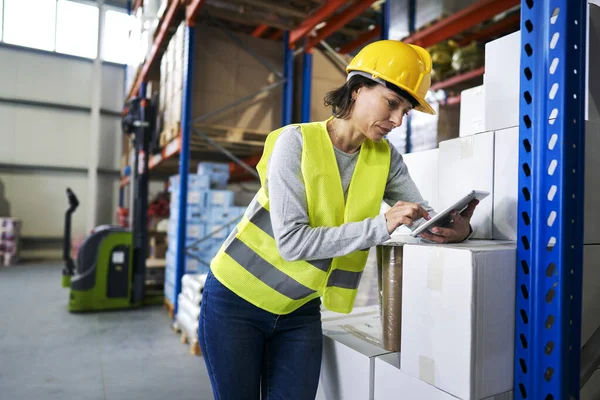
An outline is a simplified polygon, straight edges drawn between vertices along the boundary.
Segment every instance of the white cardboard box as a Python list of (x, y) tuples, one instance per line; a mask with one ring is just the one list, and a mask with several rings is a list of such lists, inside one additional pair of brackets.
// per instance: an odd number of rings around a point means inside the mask
[(485, 120), (485, 94), (484, 85), (475, 87), (461, 91), (459, 136), (462, 137), (480, 133), (486, 131)]
[(511, 391), (513, 387), (516, 248), (513, 242), (491, 241), (469, 241), (455, 245), (408, 245), (404, 247), (401, 364), (402, 370), (463, 400), (477, 400)]
[(381, 337), (381, 323), (378, 306), (356, 308), (350, 316), (324, 312), (322, 316), (323, 326), (323, 355), (320, 380), (316, 400), (373, 400), (374, 374), (375, 357), (391, 352), (384, 349), (376, 344)]
[(485, 45), (485, 66), (486, 70), (484, 76), (485, 96), (485, 131), (491, 131), (503, 129), (519, 125), (520, 71), (520, 43), (521, 39), (520, 30), (490, 42)]
[[(391, 353), (380, 356), (375, 359), (375, 377), (374, 398), (377, 400), (413, 400), (417, 399), (430, 400), (457, 400), (458, 398), (431, 385), (407, 374), (401, 371), (399, 365), (400, 353)], [(490, 397), (484, 400), (513, 400), (512, 392), (508, 392), (500, 395)]]
[[(515, 127), (494, 132), (494, 178), (493, 201), (493, 239), (506, 240), (516, 240), (517, 233), (518, 211), (517, 205), (519, 189), (518, 182), (519, 160), (519, 128)], [(585, 207), (584, 244), (600, 244), (600, 197), (600, 189), (597, 184), (600, 179), (600, 158), (596, 156), (600, 148), (600, 122), (586, 121), (584, 209)]]
[(430, 150), (404, 154), (403, 159), (408, 169), (410, 176), (415, 183), (424, 200), (426, 200), (434, 209), (439, 210), (439, 194), (438, 190), (439, 186), (438, 181), (439, 149), (432, 149)]
[[(438, 180), (439, 162), (439, 148), (411, 153), (403, 154), (403, 159), (408, 169), (410, 175), (422, 196), (434, 210), (439, 212), (439, 184)], [(396, 236), (401, 235), (408, 235), (411, 231), (407, 226), (401, 226), (392, 233)], [(386, 212), (390, 207), (386, 203), (382, 207), (381, 212)]]
[(495, 132), (494, 139), (494, 177), (493, 200), (493, 239), (504, 240), (511, 240), (516, 241), (517, 236), (518, 198), (518, 173), (519, 131), (519, 127), (515, 127)]
[(380, 356), (375, 359), (375, 372), (374, 399), (379, 400), (421, 399), (434, 400), (457, 400), (455, 397), (429, 384), (405, 373), (400, 370), (399, 362), (400, 358), (400, 353), (391, 353)]
[(471, 224), (474, 232), (472, 237), (478, 239), (492, 239), (492, 229), (494, 162), (494, 132), (487, 132), (481, 134), (448, 140), (440, 143), (439, 150), (439, 199), (440, 211), (448, 207), (472, 190), (479, 190), (491, 192), (489, 196), (481, 201), (477, 207), (471, 220)]

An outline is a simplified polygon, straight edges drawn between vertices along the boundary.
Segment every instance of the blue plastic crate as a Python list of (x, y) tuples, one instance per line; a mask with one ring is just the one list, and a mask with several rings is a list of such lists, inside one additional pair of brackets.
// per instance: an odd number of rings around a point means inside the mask
[[(195, 257), (186, 254), (184, 257), (184, 273), (204, 273), (208, 272), (208, 267), (194, 257), (201, 258), (202, 255), (206, 254), (206, 252), (200, 252), (198, 253), (193, 253)], [(166, 259), (167, 265), (172, 265), (175, 272), (176, 268), (176, 258), (175, 249), (169, 248), (167, 252)]]
[[(195, 205), (201, 207), (206, 207), (207, 203), (206, 195), (208, 190), (207, 189), (193, 188), (188, 188), (187, 201), (188, 206), (191, 205)], [(171, 191), (171, 198), (170, 207), (178, 208), (179, 189)]]
[[(192, 174), (188, 174), (188, 191), (190, 188), (197, 189), (210, 189), (210, 178), (205, 175)], [(180, 179), (179, 175), (174, 175), (169, 178), (169, 191), (177, 191), (180, 186)]]
[(198, 175), (223, 174), (227, 174), (229, 177), (229, 163), (207, 162), (201, 162), (198, 164), (197, 171)]
[[(186, 221), (191, 222), (201, 222), (201, 216), (207, 212), (205, 207), (195, 204), (188, 204), (187, 210)], [(179, 215), (179, 210), (178, 206), (171, 204), (170, 210), (170, 214), (169, 219), (173, 221), (178, 221)]]
[(227, 190), (208, 190), (206, 193), (206, 208), (221, 207), (228, 207), (233, 206), (234, 200), (234, 195), (233, 191)]

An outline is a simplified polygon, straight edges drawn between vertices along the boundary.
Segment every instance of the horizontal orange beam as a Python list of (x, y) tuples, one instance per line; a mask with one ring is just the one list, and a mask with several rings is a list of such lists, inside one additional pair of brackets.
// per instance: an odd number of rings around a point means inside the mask
[(270, 27), (265, 24), (261, 24), (255, 29), (251, 35), (254, 37), (261, 37), (269, 28)]
[(342, 12), (333, 16), (322, 29), (318, 30), (316, 37), (310, 38), (306, 47), (310, 49), (337, 31), (351, 21), (360, 15), (373, 4), (375, 0), (361, 0), (348, 7)]
[(485, 67), (480, 67), (480, 68), (455, 76), (443, 81), (433, 84), (430, 89), (433, 91), (443, 89), (475, 78), (481, 76), (485, 73)]
[(479, 24), (490, 19), (496, 15), (520, 4), (521, 0), (481, 0), (476, 3), (450, 16), (439, 21), (431, 26), (413, 34), (403, 40), (404, 42), (418, 45), (424, 47), (428, 47), (446, 40)]
[(459, 46), (463, 46), (475, 41), (479, 41), (500, 35), (510, 33), (519, 29), (520, 27), (520, 16), (517, 12), (517, 14), (504, 18), (496, 23), (491, 24), (464, 37), (458, 41)]
[(148, 163), (149, 165), (149, 169), (152, 169), (156, 167), (161, 163), (166, 160), (175, 155), (178, 154), (181, 148), (181, 135), (179, 135), (174, 139), (162, 149), (161, 153), (154, 155), (150, 158)]
[(351, 42), (348, 43), (341, 47), (338, 52), (341, 54), (349, 54), (354, 50), (362, 47), (369, 42), (378, 38), (381, 36), (381, 26), (378, 24), (375, 28), (361, 35)]
[(144, 63), (140, 72), (130, 90), (128, 99), (137, 96), (141, 83), (147, 81), (149, 72), (160, 60), (167, 46), (169, 30), (178, 23), (177, 16), (181, 4), (179, 0), (172, 0), (165, 14), (164, 20), (162, 19), (152, 46), (149, 58)]
[(290, 32), (289, 39), (289, 44), (293, 45), (296, 41), (305, 36), (318, 24), (326, 20), (330, 17), (342, 6), (348, 2), (345, 0), (329, 0), (325, 5), (318, 9), (315, 13), (310, 16), (296, 28)]
[[(200, 10), (204, 4), (204, 0), (189, 0), (189, 4), (186, 7), (186, 22), (188, 26), (195, 26), (195, 22), (198, 16)], [(170, 0), (177, 2), (181, 0)]]
[(268, 38), (271, 40), (276, 40), (280, 39), (283, 35), (284, 31), (282, 30), (277, 30), (273, 35)]

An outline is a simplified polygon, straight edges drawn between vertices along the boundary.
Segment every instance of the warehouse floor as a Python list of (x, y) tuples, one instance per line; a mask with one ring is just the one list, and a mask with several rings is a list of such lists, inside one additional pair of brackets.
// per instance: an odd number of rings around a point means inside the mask
[(209, 381), (203, 359), (189, 354), (189, 347), (180, 343), (179, 337), (170, 329), (167, 312), (159, 306), (136, 310), (87, 314), (70, 314), (67, 310), (68, 290), (61, 287), (61, 264), (57, 263), (19, 265), (13, 268), (0, 268), (0, 398), (4, 400), (33, 399), (78, 399), (82, 400), (103, 399), (163, 399), (170, 398), (202, 400), (212, 398)]

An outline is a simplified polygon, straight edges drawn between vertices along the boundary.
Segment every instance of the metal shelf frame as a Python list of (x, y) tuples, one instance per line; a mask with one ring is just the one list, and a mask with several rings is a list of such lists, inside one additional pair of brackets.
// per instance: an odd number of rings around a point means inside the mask
[(515, 399), (578, 399), (580, 386), (580, 355), (583, 249), (585, 101), (587, 1), (557, 0), (538, 1), (524, 0), (521, 7), (521, 57), (520, 92), (518, 233), (517, 254), (514, 391)]

